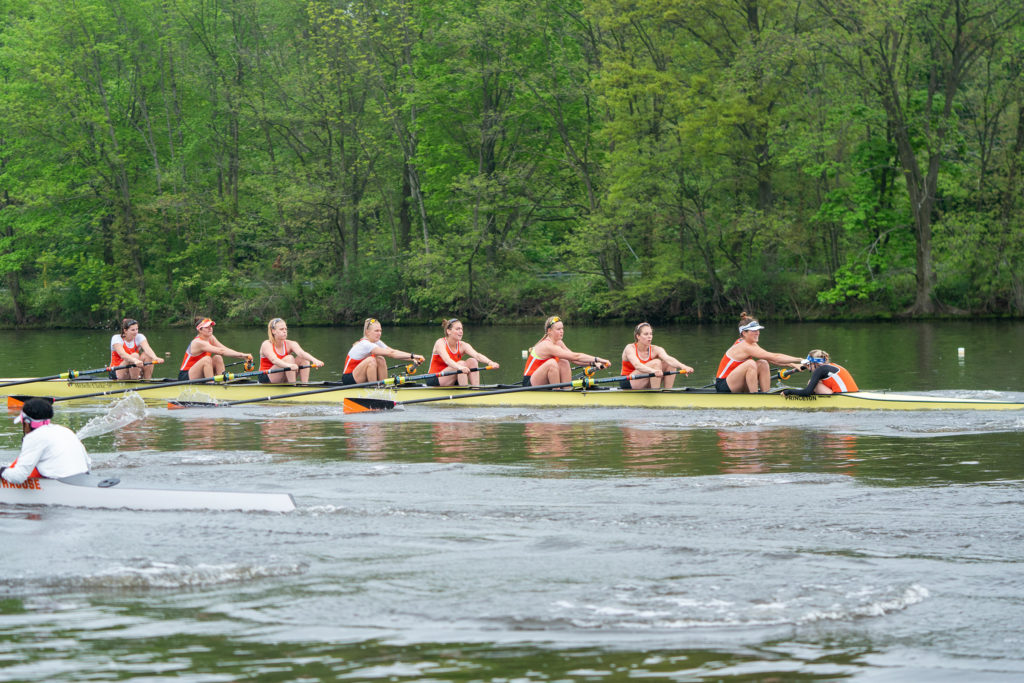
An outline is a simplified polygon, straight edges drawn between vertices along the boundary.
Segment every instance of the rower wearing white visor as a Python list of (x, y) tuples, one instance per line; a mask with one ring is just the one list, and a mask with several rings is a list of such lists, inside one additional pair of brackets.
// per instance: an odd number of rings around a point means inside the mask
[(61, 478), (90, 472), (91, 461), (83, 445), (74, 432), (65, 427), (51, 423), (53, 408), (49, 401), (41, 398), (33, 398), (26, 401), (20, 413), (13, 422), (22, 424), (23, 432), (22, 446), (18, 457), (10, 466), (0, 467), (0, 479), (10, 484), (23, 484), (29, 477)]
[(812, 374), (806, 387), (799, 389), (786, 389), (782, 391), (783, 395), (807, 397), (813, 394), (824, 395), (839, 393), (858, 392), (858, 387), (851, 374), (844, 367), (832, 362), (828, 353), (818, 348), (809, 352), (804, 361), (804, 366), (813, 370)]
[(804, 359), (780, 353), (769, 352), (758, 345), (760, 331), (765, 327), (743, 311), (739, 323), (739, 337), (723, 356), (716, 375), (715, 388), (718, 393), (755, 393), (768, 391), (770, 387), (770, 364), (800, 370)]

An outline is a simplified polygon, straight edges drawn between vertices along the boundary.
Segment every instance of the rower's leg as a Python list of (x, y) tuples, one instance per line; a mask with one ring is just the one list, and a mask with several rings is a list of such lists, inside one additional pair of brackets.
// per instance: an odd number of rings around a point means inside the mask
[(728, 376), (726, 380), (731, 393), (755, 393), (757, 390), (757, 368), (754, 359), (748, 359), (735, 368)]
[(559, 379), (555, 381), (558, 383), (570, 382), (572, 379), (572, 371), (570, 362), (564, 359), (557, 360), (558, 374)]
[(472, 371), (468, 375), (460, 374), (459, 377), (460, 384), (471, 384), (474, 386), (479, 386), (480, 382), (480, 375), (478, 370), (479, 364), (475, 358), (471, 358), (466, 361), (466, 363)]
[(757, 374), (760, 391), (766, 392), (770, 390), (771, 386), (771, 378), (770, 380), (771, 371), (769, 363), (765, 360), (760, 359), (756, 361), (757, 365)]
[(557, 361), (552, 358), (544, 362), (540, 367), (536, 369), (531, 377), (531, 386), (537, 386), (560, 383), (560, 369)]
[(195, 363), (189, 370), (189, 379), (197, 379), (214, 377), (213, 362), (211, 356), (206, 356)]
[[(651, 377), (649, 380), (651, 389), (660, 389), (664, 378), (660, 377)], [(656, 370), (662, 370), (662, 363), (660, 359), (653, 359), (645, 364)]]
[[(672, 375), (667, 375), (662, 378), (662, 385), (664, 389), (670, 389), (673, 387), (676, 374), (670, 374)], [(660, 369), (665, 370), (664, 364)]]
[(378, 380), (377, 373), (377, 365), (375, 357), (369, 356), (359, 362), (352, 371), (353, 378), (355, 382), (360, 384), (368, 382), (373, 382)]

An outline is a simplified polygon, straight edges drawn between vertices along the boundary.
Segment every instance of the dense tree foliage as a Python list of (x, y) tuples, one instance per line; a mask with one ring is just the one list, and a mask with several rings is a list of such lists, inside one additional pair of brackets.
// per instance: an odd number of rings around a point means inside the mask
[(101, 325), (122, 315), (178, 324), (201, 312), (253, 323), (278, 314), (309, 324), (350, 322), (366, 315), (408, 321), (452, 315), (495, 321), (562, 313), (582, 318), (731, 319), (740, 309), (800, 318), (939, 314), (1024, 315), (1024, 9), (1019, 0), (328, 0), (0, 0), (0, 323), (23, 325)]

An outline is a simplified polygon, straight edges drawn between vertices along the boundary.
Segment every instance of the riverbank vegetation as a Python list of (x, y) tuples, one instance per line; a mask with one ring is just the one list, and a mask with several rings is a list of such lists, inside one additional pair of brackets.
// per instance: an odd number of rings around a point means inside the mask
[(555, 312), (581, 319), (732, 319), (743, 309), (792, 318), (840, 318), (909, 315), (1024, 315), (1024, 8), (1018, 0), (367, 0), (349, 3), (327, 0), (2, 0), (0, 12), (0, 323), (12, 325), (92, 325), (128, 315), (159, 323), (183, 323), (197, 313), (256, 323), (277, 314), (305, 324), (349, 323), (367, 315), (406, 322), (455, 315), (482, 321), (536, 318)]

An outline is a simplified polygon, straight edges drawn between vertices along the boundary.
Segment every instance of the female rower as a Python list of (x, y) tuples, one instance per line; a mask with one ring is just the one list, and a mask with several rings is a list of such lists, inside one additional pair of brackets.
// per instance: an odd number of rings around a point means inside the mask
[(135, 319), (126, 318), (121, 321), (121, 332), (112, 336), (110, 344), (110, 367), (131, 366), (116, 370), (110, 370), (109, 379), (151, 379), (153, 370), (153, 365), (162, 363), (163, 359), (157, 356), (150, 346), (145, 335), (139, 332), (139, 324)]
[(443, 336), (435, 342), (432, 351), (429, 373), (433, 374), (456, 369), (463, 371), (457, 374), (428, 378), (425, 383), (431, 386), (450, 386), (457, 383), (462, 386), (469, 384), (479, 387), (479, 362), (497, 369), (499, 365), (477, 351), (468, 343), (462, 341), (464, 331), (463, 324), (456, 317), (442, 321)]
[(186, 348), (182, 364), (179, 370), (179, 380), (198, 379), (205, 377), (209, 378), (223, 373), (225, 368), (223, 357), (244, 358), (251, 363), (253, 355), (233, 350), (219, 343), (212, 333), (215, 322), (208, 318), (202, 318), (196, 325), (197, 335)]
[[(622, 353), (622, 364), (621, 375), (631, 377), (621, 381), (621, 389), (647, 389), (672, 388), (675, 374), (665, 374), (665, 370), (674, 370), (686, 374), (693, 372), (693, 368), (682, 363), (668, 354), (662, 347), (652, 344), (653, 336), (653, 328), (648, 322), (641, 322), (634, 330), (635, 342), (626, 346)], [(656, 375), (650, 378), (632, 379), (633, 374), (652, 374)]]
[(855, 392), (859, 390), (851, 374), (844, 367), (831, 362), (828, 352), (818, 349), (809, 352), (803, 363), (813, 370), (810, 380), (805, 388), (799, 389), (786, 389), (781, 392), (784, 396), (797, 396), (806, 397), (815, 394), (826, 394)]
[(770, 364), (800, 369), (803, 359), (783, 354), (766, 351), (758, 345), (760, 330), (765, 328), (743, 311), (739, 324), (740, 338), (725, 352), (719, 366), (715, 382), (715, 390), (720, 393), (748, 393), (767, 392), (770, 387)]
[[(286, 322), (280, 318), (274, 318), (268, 322), (268, 340), (263, 342), (260, 348), (260, 374), (257, 379), (261, 383), (295, 382), (297, 377), (300, 382), (307, 383), (309, 376), (309, 366), (322, 367), (323, 363), (301, 348), (298, 342), (287, 339), (288, 330)], [(270, 369), (286, 368), (285, 372), (267, 373)], [(306, 367), (299, 368), (298, 360), (308, 361)]]
[(418, 364), (425, 360), (423, 356), (391, 348), (381, 341), (382, 329), (381, 325), (375, 318), (367, 318), (364, 322), (364, 330), (363, 337), (353, 345), (348, 354), (343, 372), (343, 384), (353, 384), (379, 381), (387, 378), (388, 372), (385, 357), (411, 360)]
[(610, 361), (596, 356), (571, 351), (563, 342), (564, 332), (564, 324), (558, 316), (550, 316), (545, 322), (545, 334), (529, 352), (529, 356), (524, 371), (523, 386), (537, 386), (568, 382), (572, 379), (570, 361), (581, 365), (589, 363), (601, 368), (610, 366)]

